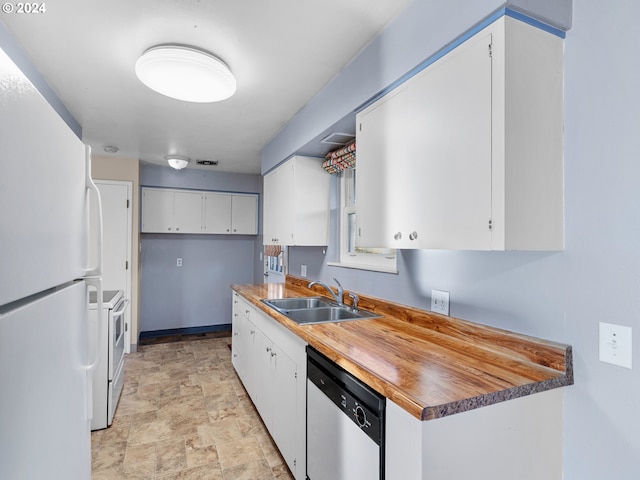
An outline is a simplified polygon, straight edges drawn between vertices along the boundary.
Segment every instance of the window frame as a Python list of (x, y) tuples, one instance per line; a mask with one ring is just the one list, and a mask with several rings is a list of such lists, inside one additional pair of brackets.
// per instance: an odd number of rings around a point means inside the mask
[(349, 215), (356, 215), (356, 209), (355, 174), (357, 167), (341, 171), (338, 179), (339, 205), (340, 205), (338, 222), (339, 228), (339, 262), (329, 262), (329, 265), (388, 273), (398, 273), (397, 264), (397, 250), (393, 249), (382, 249), (388, 251), (380, 253), (349, 251)]

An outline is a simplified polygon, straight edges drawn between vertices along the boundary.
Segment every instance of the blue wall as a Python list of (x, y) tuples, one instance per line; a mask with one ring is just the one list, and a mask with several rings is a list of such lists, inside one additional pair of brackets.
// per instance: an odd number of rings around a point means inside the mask
[[(564, 480), (640, 479), (640, 412), (640, 383), (637, 372), (640, 367), (640, 221), (640, 136), (638, 132), (640, 105), (640, 33), (636, 25), (640, 14), (640, 2), (633, 0), (578, 0), (573, 7), (572, 28), (565, 39), (565, 151), (566, 247), (564, 252), (494, 252), (402, 251), (399, 258), (399, 274), (393, 275), (326, 266), (326, 261), (336, 260), (335, 232), (325, 256), (319, 248), (291, 248), (290, 271), (299, 275), (301, 263), (308, 265), (308, 277), (328, 281), (335, 276), (349, 289), (428, 309), (431, 289), (443, 289), (451, 292), (451, 315), (571, 344), (574, 350), (575, 385), (565, 389), (564, 430)], [(484, 1), (417, 0), (384, 32), (386, 38), (405, 37), (404, 49), (399, 44), (376, 41), (371, 45), (379, 50), (378, 63), (365, 50), (360, 69), (376, 73), (403, 62), (398, 57), (413, 56), (411, 42), (425, 59), (442, 43), (453, 39), (472, 23), (482, 20), (493, 2)], [(305, 138), (313, 138), (318, 127), (325, 128), (360, 101), (359, 85), (340, 75), (303, 110), (263, 152), (263, 169), (278, 157), (290, 155)], [(601, 362), (598, 358), (598, 326), (601, 321), (629, 326), (635, 330), (633, 371)], [(340, 98), (348, 104), (337, 107), (324, 97), (332, 97), (334, 89), (340, 90)], [(384, 77), (392, 80), (405, 72), (393, 69)], [(327, 124), (317, 127), (310, 119), (316, 116)], [(322, 109), (318, 104), (319, 97), (332, 108)], [(434, 36), (433, 47), (424, 47)], [(334, 210), (332, 228), (336, 228)]]
[[(233, 283), (253, 283), (262, 278), (261, 265), (258, 256), (261, 246), (261, 237), (238, 235), (207, 235), (141, 234), (141, 332), (186, 328), (231, 324), (231, 292), (229, 286)], [(192, 169), (176, 171), (168, 167), (143, 164), (141, 171), (141, 185), (146, 186), (226, 191), (245, 193), (261, 193), (261, 178), (257, 175), (236, 174)], [(183, 267), (176, 267), (176, 258), (183, 258)]]

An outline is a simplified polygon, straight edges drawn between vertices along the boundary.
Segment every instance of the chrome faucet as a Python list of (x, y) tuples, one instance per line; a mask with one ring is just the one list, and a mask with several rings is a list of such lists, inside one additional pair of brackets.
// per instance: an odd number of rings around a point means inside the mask
[(313, 281), (308, 284), (309, 289), (315, 285), (320, 285), (324, 287), (331, 295), (335, 299), (339, 306), (346, 307), (343, 301), (344, 294), (344, 290), (342, 286), (338, 280), (334, 277), (333, 279), (336, 283), (338, 287), (338, 294), (336, 295), (331, 287), (330, 287), (325, 283), (321, 281)]

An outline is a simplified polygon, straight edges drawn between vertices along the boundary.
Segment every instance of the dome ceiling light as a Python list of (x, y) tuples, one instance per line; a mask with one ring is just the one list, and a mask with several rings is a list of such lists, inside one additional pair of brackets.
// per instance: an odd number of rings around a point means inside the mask
[(180, 170), (186, 167), (190, 163), (190, 158), (180, 155), (166, 155), (165, 158), (170, 166), (176, 170)]
[(212, 54), (190, 46), (172, 45), (159, 45), (145, 51), (136, 62), (135, 71), (140, 81), (153, 90), (164, 95), (183, 101), (203, 103), (220, 101), (230, 97), (236, 92), (236, 79), (226, 64)]

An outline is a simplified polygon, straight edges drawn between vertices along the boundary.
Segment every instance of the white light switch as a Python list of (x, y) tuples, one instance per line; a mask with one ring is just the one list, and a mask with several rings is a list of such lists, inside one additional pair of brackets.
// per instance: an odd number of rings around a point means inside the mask
[(182, 265), (182, 258), (177, 258), (177, 262), (176, 263), (177, 267), (181, 267)]
[(439, 313), (445, 315), (449, 315), (449, 292), (436, 290), (432, 290), (431, 301), (431, 310), (436, 313)]
[(632, 369), (632, 328), (628, 327), (600, 322), (599, 325), (599, 357), (600, 361)]
[(307, 265), (303, 264), (301, 264), (301, 275), (302, 277), (306, 277), (307, 275)]

